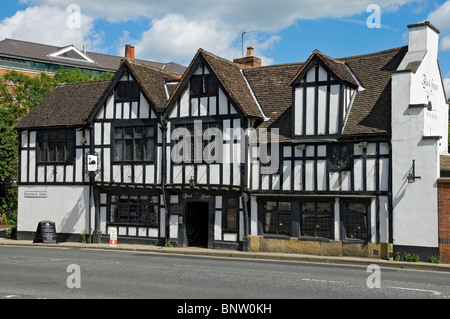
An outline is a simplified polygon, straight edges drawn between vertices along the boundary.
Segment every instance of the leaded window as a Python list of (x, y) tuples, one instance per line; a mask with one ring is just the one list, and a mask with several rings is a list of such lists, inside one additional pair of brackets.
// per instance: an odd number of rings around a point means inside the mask
[(178, 163), (182, 162), (187, 163), (212, 163), (216, 159), (221, 160), (221, 148), (224, 146), (216, 144), (223, 141), (216, 140), (216, 136), (214, 134), (214, 129), (219, 129), (219, 124), (215, 122), (201, 122), (198, 124), (190, 124), (176, 125), (175, 129), (185, 129), (185, 135), (180, 135), (178, 139), (174, 139), (174, 145), (179, 143), (183, 146), (174, 149), (174, 162)]
[(159, 223), (159, 205), (158, 196), (145, 195), (141, 194), (124, 194), (120, 195), (110, 195), (110, 206), (109, 222), (117, 224), (135, 224), (144, 225), (152, 227), (158, 227)]
[(332, 222), (333, 218), (332, 203), (330, 202), (324, 202), (306, 201), (300, 203), (300, 236), (309, 237), (313, 237), (332, 238)]
[(345, 233), (346, 239), (351, 239), (368, 240), (368, 206), (366, 202), (345, 202)]
[(334, 144), (329, 146), (329, 167), (331, 171), (347, 171), (351, 169), (352, 153), (352, 144)]
[(263, 210), (262, 214), (263, 220), (263, 230), (265, 234), (282, 235), (291, 236), (291, 202), (285, 201), (264, 201), (263, 204)]
[(154, 137), (155, 133), (154, 126), (127, 126), (123, 127), (114, 127), (114, 158), (116, 162), (153, 162), (155, 158), (155, 141)]
[(71, 164), (74, 162), (75, 152), (75, 130), (45, 130), (37, 132), (37, 145), (38, 143), (37, 158), (38, 164)]

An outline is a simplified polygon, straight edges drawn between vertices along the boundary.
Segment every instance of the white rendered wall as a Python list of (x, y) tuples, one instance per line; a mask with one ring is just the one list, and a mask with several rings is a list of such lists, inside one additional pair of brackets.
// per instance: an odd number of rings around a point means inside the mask
[(88, 234), (89, 226), (88, 206), (89, 200), (89, 186), (18, 186), (18, 193), (19, 198), (18, 207), (18, 215), (17, 230), (20, 232), (35, 232), (39, 221), (48, 220), (55, 222), (56, 230), (57, 233), (80, 234), (85, 230)]
[[(448, 128), (448, 107), (446, 103), (437, 58), (438, 34), (426, 25), (410, 29), (410, 49), (399, 69), (400, 73), (394, 73), (392, 79), (392, 140), (393, 174), (393, 233), (394, 245), (429, 247), (438, 247), (438, 225), (437, 180), (439, 176), (439, 154), (447, 152)], [(413, 160), (415, 160), (415, 175), (422, 177), (413, 183), (408, 183), (407, 177), (411, 170)], [(420, 66), (413, 72), (408, 71), (408, 65), (415, 61), (420, 62)]]

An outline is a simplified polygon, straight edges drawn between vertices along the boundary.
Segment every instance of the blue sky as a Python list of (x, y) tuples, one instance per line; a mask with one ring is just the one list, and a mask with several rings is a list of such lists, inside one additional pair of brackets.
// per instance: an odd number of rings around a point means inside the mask
[[(244, 47), (251, 45), (255, 47), (255, 55), (261, 57), (264, 64), (275, 64), (305, 61), (315, 48), (332, 57), (345, 57), (408, 45), (408, 25), (428, 20), (441, 30), (439, 58), (444, 81), (450, 94), (450, 12), (450, 1), (436, 0), (280, 0), (240, 0), (218, 1), (196, 0), (185, 1), (177, 0), (157, 1), (153, 0), (2, 0), (0, 7), (0, 39), (11, 38), (61, 46), (73, 44), (80, 48), (86, 45), (88, 50), (116, 55), (123, 55), (125, 43), (136, 46), (136, 57), (161, 62), (176, 62), (187, 66), (199, 47), (230, 60), (242, 55), (241, 35), (243, 31), (254, 31), (245, 35)], [(369, 28), (368, 22), (380, 22), (379, 27)], [(378, 12), (369, 10), (375, 4)]]

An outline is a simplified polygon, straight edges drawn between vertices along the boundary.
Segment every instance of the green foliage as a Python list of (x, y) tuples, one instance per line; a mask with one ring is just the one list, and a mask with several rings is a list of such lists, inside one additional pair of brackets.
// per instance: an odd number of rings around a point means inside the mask
[(428, 258), (431, 263), (440, 264), (442, 264), (441, 260), (440, 262), (440, 257), (438, 256), (429, 256)]
[(104, 73), (96, 74), (78, 69), (66, 69), (62, 68), (52, 77), (44, 73), (35, 77), (31, 77), (22, 73), (11, 71), (6, 72), (0, 79), (0, 212), (6, 213), (9, 223), (16, 223), (17, 219), (17, 188), (16, 184), (18, 177), (18, 140), (17, 133), (14, 128), (21, 119), (50, 93), (58, 84), (63, 83), (109, 79), (113, 77), (114, 73)]
[(169, 247), (170, 248), (174, 247), (170, 240), (168, 240), (168, 241), (165, 245), (165, 247)]
[(109, 79), (115, 75), (110, 72), (96, 74), (96, 73), (90, 71), (86, 71), (79, 69), (74, 69), (62, 68), (54, 75), (54, 81), (57, 83), (83, 82), (89, 81)]
[(416, 255), (412, 253), (409, 253), (405, 252), (403, 256), (404, 257), (400, 256), (399, 252), (397, 252), (394, 257), (394, 260), (397, 261), (415, 262), (419, 262), (420, 260), (420, 256)]
[(7, 225), (7, 219), (6, 214), (1, 214), (1, 222), (0, 220), (1, 225)]
[(85, 243), (90, 243), (90, 238), (88, 234), (87, 235), (85, 229), (81, 235), (81, 242), (87, 244)]

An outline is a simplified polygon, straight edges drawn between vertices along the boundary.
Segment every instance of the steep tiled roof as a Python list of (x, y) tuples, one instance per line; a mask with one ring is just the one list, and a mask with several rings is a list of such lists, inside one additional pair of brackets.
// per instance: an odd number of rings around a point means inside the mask
[(408, 46), (397, 48), (370, 54), (338, 59), (344, 61), (349, 66), (363, 86), (365, 90), (357, 93), (356, 98), (351, 109), (343, 134), (345, 136), (356, 135), (391, 134), (391, 73), (395, 71), (407, 52)]
[(358, 84), (347, 68), (345, 62), (334, 59), (324, 54), (318, 50), (314, 50), (313, 52), (303, 66), (292, 80), (295, 80), (304, 70), (313, 59), (317, 57), (319, 59), (341, 80), (350, 84), (357, 87)]
[(402, 47), (369, 54), (336, 59), (330, 58), (316, 50), (305, 63), (290, 64), (257, 68), (246, 70), (244, 72), (259, 102), (270, 120), (261, 124), (258, 128), (278, 128), (280, 133), (280, 142), (287, 142), (291, 140), (292, 118), (292, 87), (288, 87), (301, 73), (312, 58), (317, 55), (341, 80), (354, 85), (358, 85), (350, 70), (354, 74), (364, 89), (357, 94), (344, 128), (343, 136), (368, 135), (380, 134), (389, 135), (391, 131), (391, 75), (397, 68), (407, 51), (407, 47)]
[(290, 64), (284, 64), (244, 70), (244, 73), (257, 99), (269, 120), (261, 124), (258, 128), (279, 128), (280, 139), (290, 139), (291, 114), (292, 96), (292, 88), (289, 84), (294, 77), (302, 67), (304, 63), (294, 63)]
[(241, 70), (240, 66), (227, 60), (200, 49), (199, 51), (208, 63), (226, 91), (234, 101), (241, 109), (246, 116), (261, 118), (264, 117), (258, 105), (253, 97)]
[(103, 81), (84, 82), (65, 84), (59, 85), (34, 108), (28, 114), (16, 127), (20, 129), (66, 126), (86, 125), (86, 120), (89, 116), (94, 108), (100, 100), (111, 83), (111, 80), (105, 80)]
[(155, 107), (165, 107), (168, 100), (165, 85), (165, 81), (170, 81), (179, 80), (181, 76), (155, 68), (151, 66), (140, 63), (132, 59), (125, 58), (121, 61), (124, 63), (130, 68), (134, 76), (146, 95), (151, 100)]

